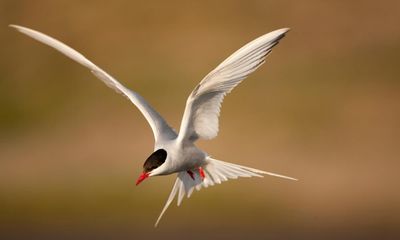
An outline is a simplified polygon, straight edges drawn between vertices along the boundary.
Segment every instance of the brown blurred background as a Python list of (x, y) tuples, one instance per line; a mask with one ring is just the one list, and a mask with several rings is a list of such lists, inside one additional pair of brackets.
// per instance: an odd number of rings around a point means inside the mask
[[(0, 0), (0, 239), (311, 239), (394, 239), (400, 235), (399, 159), (400, 155), (400, 86), (399, 82), (400, 26), (400, 1), (183, 1), (28, 1)], [(143, 117), (131, 103), (109, 89), (82, 67), (55, 51), (6, 27), (11, 23), (31, 27), (55, 37), (74, 47), (129, 87), (142, 94), (175, 128), (179, 126), (186, 98), (197, 83), (224, 59), (244, 44), (260, 35), (282, 27), (293, 28), (262, 67), (229, 95), (223, 104), (219, 138), (197, 143), (215, 158), (297, 177), (300, 181), (294, 182), (268, 177), (236, 180), (196, 193), (180, 207), (171, 206), (156, 230), (153, 225), (171, 189), (175, 176), (153, 178), (136, 188), (134, 183), (144, 161), (153, 149), (152, 133)]]

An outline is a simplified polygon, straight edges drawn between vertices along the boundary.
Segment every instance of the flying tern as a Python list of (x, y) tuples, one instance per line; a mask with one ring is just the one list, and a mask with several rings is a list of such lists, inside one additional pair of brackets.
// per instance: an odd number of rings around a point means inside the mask
[(248, 76), (262, 65), (274, 46), (282, 39), (289, 30), (288, 28), (279, 29), (261, 36), (247, 44), (235, 52), (225, 60), (201, 80), (188, 97), (180, 127), (179, 134), (175, 132), (158, 112), (139, 94), (127, 88), (114, 78), (89, 60), (80, 53), (63, 43), (45, 34), (28, 28), (16, 25), (9, 25), (20, 32), (34, 39), (55, 49), (73, 60), (86, 67), (98, 78), (111, 88), (125, 96), (138, 108), (150, 125), (155, 138), (154, 151), (144, 163), (142, 172), (135, 185), (150, 177), (177, 173), (177, 178), (165, 205), (155, 224), (157, 226), (161, 218), (177, 194), (177, 204), (180, 205), (184, 196), (190, 197), (194, 189), (199, 190), (203, 187), (213, 186), (229, 179), (235, 179), (239, 177), (262, 177), (263, 174), (292, 180), (298, 180), (290, 177), (222, 161), (214, 159), (208, 154), (195, 145), (196, 140), (201, 139), (209, 140), (217, 136), (219, 128), (219, 117), (221, 105), (224, 98), (228, 93)]

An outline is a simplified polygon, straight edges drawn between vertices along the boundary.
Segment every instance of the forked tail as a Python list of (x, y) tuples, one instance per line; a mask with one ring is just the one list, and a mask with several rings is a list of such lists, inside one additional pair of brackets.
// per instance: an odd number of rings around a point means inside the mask
[(205, 177), (202, 177), (199, 169), (195, 169), (191, 170), (192, 177), (187, 171), (178, 172), (177, 178), (166, 203), (162, 211), (155, 224), (155, 228), (165, 212), (177, 194), (178, 194), (177, 205), (180, 205), (185, 195), (189, 198), (195, 189), (199, 190), (203, 187), (207, 188), (208, 186), (212, 186), (216, 184), (219, 184), (230, 179), (235, 179), (239, 177), (263, 177), (263, 175), (267, 175), (293, 180), (298, 180), (294, 178), (282, 175), (247, 167), (218, 160), (207, 157), (206, 164), (202, 167)]

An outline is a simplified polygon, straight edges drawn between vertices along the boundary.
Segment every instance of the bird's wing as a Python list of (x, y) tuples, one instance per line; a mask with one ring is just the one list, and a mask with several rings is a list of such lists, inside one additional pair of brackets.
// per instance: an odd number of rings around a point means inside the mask
[(185, 195), (189, 198), (195, 189), (199, 191), (203, 187), (205, 188), (219, 184), (230, 179), (236, 179), (239, 177), (263, 177), (263, 175), (267, 175), (297, 181), (297, 179), (283, 175), (264, 171), (231, 163), (230, 163), (206, 157), (206, 163), (203, 167), (205, 177), (203, 179), (198, 169), (193, 169), (193, 178), (185, 171), (179, 172), (173, 188), (163, 209), (156, 222), (155, 226), (157, 226), (165, 212), (177, 194), (178, 194), (177, 203), (178, 207), (181, 203)]
[(9, 25), (20, 32), (34, 39), (55, 49), (75, 61), (88, 68), (95, 76), (101, 80), (108, 86), (126, 97), (139, 109), (146, 119), (151, 127), (156, 141), (164, 139), (171, 139), (176, 138), (177, 134), (169, 126), (159, 113), (155, 111), (145, 99), (137, 93), (127, 88), (110, 75), (90, 61), (84, 56), (75, 50), (63, 43), (51, 37), (37, 31), (24, 27), (16, 25)]
[(181, 141), (187, 140), (194, 141), (199, 138), (206, 139), (211, 139), (218, 135), (219, 124), (218, 119), (222, 102), (224, 97), (228, 93), (251, 73), (253, 72), (264, 63), (266, 58), (273, 48), (285, 34), (289, 29), (283, 28), (264, 35), (250, 42), (235, 52), (212, 71), (197, 85), (190, 95), (187, 100), (185, 109), (180, 128), (178, 139)]

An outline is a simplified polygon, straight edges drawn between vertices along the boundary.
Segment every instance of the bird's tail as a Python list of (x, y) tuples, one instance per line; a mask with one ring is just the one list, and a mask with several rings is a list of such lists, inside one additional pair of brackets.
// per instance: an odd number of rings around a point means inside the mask
[(178, 173), (177, 178), (166, 203), (161, 213), (156, 222), (155, 227), (156, 227), (165, 212), (177, 194), (178, 194), (177, 205), (180, 205), (185, 195), (189, 198), (195, 189), (199, 190), (203, 187), (207, 188), (208, 186), (212, 186), (216, 184), (219, 184), (230, 179), (236, 179), (239, 177), (263, 177), (263, 175), (268, 175), (292, 180), (296, 180), (298, 179), (274, 173), (264, 171), (252, 168), (230, 163), (206, 157), (206, 164), (202, 166), (202, 169), (192, 169), (190, 175), (188, 172), (184, 171)]

